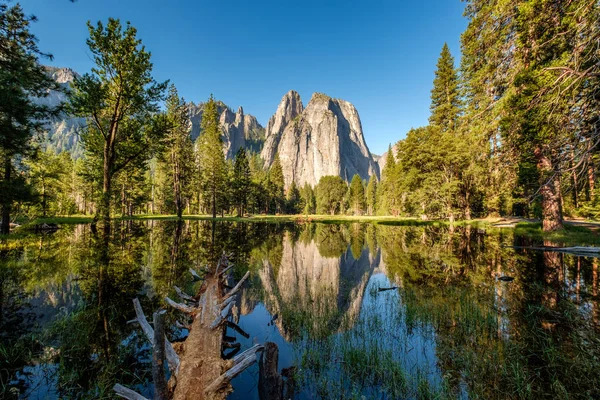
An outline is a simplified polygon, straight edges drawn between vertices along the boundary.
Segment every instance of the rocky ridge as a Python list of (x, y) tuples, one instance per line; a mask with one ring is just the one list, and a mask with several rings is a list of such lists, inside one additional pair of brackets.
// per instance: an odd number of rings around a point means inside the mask
[(372, 175), (379, 177), (379, 167), (370, 152), (365, 142), (359, 115), (356, 109), (351, 103), (319, 93), (313, 95), (307, 106), (303, 109), (299, 94), (291, 90), (283, 97), (275, 114), (270, 120), (267, 127), (265, 145), (261, 154), (268, 168), (272, 165), (276, 153), (279, 155), (284, 175), (286, 189), (293, 181), (298, 185), (310, 184), (315, 186), (321, 177), (329, 175), (337, 175), (349, 182), (356, 173), (366, 180)]
[[(217, 104), (217, 109), (220, 116), (220, 124), (224, 145), (224, 151), (227, 159), (233, 159), (238, 150), (242, 147), (257, 152), (261, 150), (264, 140), (264, 128), (260, 125), (255, 117), (249, 114), (244, 114), (243, 108), (239, 107), (236, 113), (219, 100)], [(201, 133), (201, 126), (205, 103), (200, 103), (197, 105), (193, 103), (188, 103), (188, 106), (192, 128), (191, 127), (191, 135), (194, 142)]]

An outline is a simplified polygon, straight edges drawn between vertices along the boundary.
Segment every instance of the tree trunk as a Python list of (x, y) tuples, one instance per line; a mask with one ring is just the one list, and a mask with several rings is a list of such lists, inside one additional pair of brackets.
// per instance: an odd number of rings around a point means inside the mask
[[(4, 204), (2, 204), (2, 222), (0, 228), (0, 234), (9, 234), (10, 230), (10, 223), (11, 203), (10, 199), (6, 199)], [(4, 183), (9, 183), (11, 179), (11, 171), (12, 165), (10, 156), (6, 156), (4, 164), (5, 164), (4, 179)]]
[(104, 147), (104, 154), (103, 177), (103, 185), (102, 202), (101, 204), (102, 210), (100, 211), (105, 222), (108, 223), (110, 216), (110, 203), (111, 181), (111, 169), (112, 163), (111, 161), (112, 157), (108, 143), (106, 143)]
[(542, 149), (538, 147), (533, 151), (536, 158), (538, 171), (542, 177), (541, 187), (540, 192), (542, 196), (542, 223), (544, 231), (554, 231), (563, 228), (563, 217), (562, 212), (560, 191), (559, 174), (554, 171), (551, 159), (545, 154)]
[(594, 196), (595, 186), (595, 167), (593, 161), (590, 156), (587, 173), (588, 177), (588, 190), (589, 188), (588, 195), (588, 201), (592, 200)]

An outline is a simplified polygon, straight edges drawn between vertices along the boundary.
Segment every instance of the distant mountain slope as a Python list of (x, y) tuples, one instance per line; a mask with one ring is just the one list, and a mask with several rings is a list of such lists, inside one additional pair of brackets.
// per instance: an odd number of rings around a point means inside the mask
[[(49, 121), (46, 125), (46, 130), (42, 139), (43, 143), (50, 148), (54, 149), (57, 153), (65, 151), (71, 152), (74, 158), (82, 157), (83, 153), (83, 149), (80, 140), (80, 133), (85, 124), (85, 118), (74, 118), (65, 114), (63, 114)], [(55, 91), (50, 91), (47, 97), (35, 99), (38, 104), (43, 104), (52, 107), (60, 106), (67, 98), (67, 94), (70, 89), (70, 85), (79, 74), (68, 68), (61, 68), (46, 66), (47, 73), (60, 84), (65, 92)]]
[(365, 142), (360, 118), (356, 109), (351, 103), (318, 93), (314, 94), (304, 110), (300, 98), (296, 91), (290, 91), (283, 97), (277, 110), (267, 125), (265, 145), (261, 154), (267, 167), (273, 163), (275, 154), (279, 154), (284, 175), (285, 183), (287, 188), (293, 181), (299, 185), (309, 184), (316, 185), (321, 177), (329, 175), (337, 175), (349, 182), (356, 173), (366, 180), (373, 174), (379, 178), (379, 166), (371, 154)]
[[(255, 152), (260, 152), (263, 146), (265, 129), (260, 125), (255, 117), (249, 114), (244, 114), (243, 108), (239, 107), (236, 113), (219, 100), (217, 107), (220, 117), (220, 124), (223, 134), (224, 148), (225, 154), (227, 159), (233, 159), (238, 150), (242, 147)], [(197, 105), (193, 103), (188, 103), (190, 118), (192, 125), (191, 134), (192, 140), (196, 140), (201, 133), (201, 127), (202, 119), (205, 103), (200, 103)]]

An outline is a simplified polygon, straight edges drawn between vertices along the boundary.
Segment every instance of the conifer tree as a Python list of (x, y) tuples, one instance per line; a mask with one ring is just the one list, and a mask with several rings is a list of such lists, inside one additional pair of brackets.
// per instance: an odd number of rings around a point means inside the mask
[(349, 199), (350, 207), (354, 215), (363, 215), (365, 208), (365, 192), (362, 180), (358, 174), (355, 174), (353, 177), (349, 187)]
[(442, 49), (437, 65), (433, 87), (431, 91), (431, 115), (429, 120), (430, 124), (439, 126), (442, 131), (447, 131), (455, 129), (460, 110), (459, 84), (458, 75), (454, 65), (454, 59), (451, 54), (447, 44), (445, 43)]
[(246, 152), (244, 148), (241, 146), (236, 155), (233, 170), (233, 185), (232, 183), (234, 203), (237, 209), (238, 216), (243, 216), (247, 210), (252, 180), (250, 166)]
[(0, 4), (0, 174), (0, 204), (2, 211), (0, 226), (0, 234), (9, 234), (12, 208), (14, 202), (24, 200), (30, 197), (30, 192), (23, 177), (15, 172), (15, 160), (31, 154), (34, 149), (32, 142), (32, 136), (43, 128), (43, 121), (51, 116), (53, 111), (46, 107), (33, 102), (34, 97), (44, 97), (48, 95), (49, 90), (58, 90), (56, 83), (46, 75), (44, 68), (39, 63), (39, 57), (49, 56), (39, 50), (35, 36), (29, 32), (30, 24), (36, 21), (35, 17), (26, 17), (19, 3), (9, 8), (7, 4)]
[(89, 119), (88, 128), (82, 138), (85, 150), (89, 158), (97, 157), (101, 160), (102, 170), (102, 188), (101, 215), (105, 221), (110, 218), (112, 182), (115, 176), (126, 168), (137, 167), (144, 168), (148, 159), (159, 147), (166, 129), (164, 118), (157, 117), (158, 102), (164, 99), (163, 95), (168, 83), (157, 83), (152, 76), (152, 64), (150, 55), (137, 37), (137, 30), (128, 23), (123, 27), (118, 19), (109, 18), (106, 27), (101, 21), (95, 26), (88, 22), (89, 37), (87, 43), (96, 65), (92, 71), (75, 80), (70, 102), (71, 108), (75, 115)]
[(211, 95), (205, 107), (202, 120), (202, 132), (199, 138), (199, 149), (200, 183), (205, 201), (209, 206), (213, 218), (216, 218), (217, 212), (221, 210), (223, 203), (223, 193), (225, 189), (227, 176), (227, 172), (219, 123), (219, 116), (217, 108), (217, 104), (212, 95)]
[(301, 197), (300, 192), (294, 180), (292, 182), (287, 192), (286, 199), (287, 206), (286, 208), (288, 214), (297, 214), (300, 210)]
[(374, 215), (377, 205), (377, 179), (374, 174), (370, 176), (369, 182), (367, 186), (366, 193), (366, 203), (367, 211), (368, 215)]
[(177, 90), (173, 84), (169, 89), (169, 94), (166, 103), (166, 113), (168, 129), (164, 139), (164, 148), (159, 157), (160, 166), (168, 178), (165, 182), (164, 192), (171, 194), (175, 211), (179, 219), (181, 219), (185, 204), (185, 199), (188, 194), (193, 172), (193, 147), (190, 135), (190, 123), (187, 108), (184, 99), (179, 97)]
[(269, 175), (270, 191), (271, 200), (275, 203), (275, 208), (278, 213), (282, 211), (283, 206), (285, 198), (284, 197), (284, 187), (285, 185), (283, 171), (278, 153), (276, 155), (269, 171)]
[(314, 214), (316, 211), (316, 201), (315, 194), (314, 190), (310, 184), (305, 183), (301, 190), (301, 195), (303, 206), (303, 213), (307, 215)]

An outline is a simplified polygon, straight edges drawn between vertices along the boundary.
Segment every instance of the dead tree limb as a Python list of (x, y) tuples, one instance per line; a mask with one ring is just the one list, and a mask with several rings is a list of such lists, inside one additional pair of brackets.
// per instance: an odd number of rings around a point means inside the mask
[(114, 392), (120, 397), (130, 400), (148, 400), (148, 399), (134, 391), (119, 384), (115, 384), (113, 388)]
[(224, 300), (225, 300), (237, 293), (245, 281), (249, 276), (250, 275), (250, 271), (247, 271), (243, 278), (239, 281), (237, 285), (225, 296)]
[(178, 287), (174, 285), (174, 289), (179, 297), (183, 300), (185, 300), (196, 303), (196, 301), (194, 298), (183, 291)]
[(164, 316), (166, 312), (165, 310), (158, 310), (153, 315), (154, 331), (153, 352), (152, 373), (155, 393), (154, 398), (156, 400), (168, 400), (168, 387), (164, 369), (165, 349), (165, 337)]
[(178, 310), (188, 314), (193, 314), (197, 313), (197, 309), (186, 305), (181, 303), (178, 303), (174, 301), (168, 297), (165, 297), (166, 302), (172, 307)]
[[(144, 314), (139, 300), (136, 297), (133, 301), (138, 323), (139, 323), (144, 333), (150, 342), (153, 343), (154, 341), (154, 331), (148, 322)], [(169, 368), (174, 374), (179, 368), (180, 362), (179, 358), (177, 354), (173, 348), (172, 344), (165, 338), (165, 351), (169, 366)]]
[(211, 331), (212, 330), (216, 328), (222, 324), (223, 322), (228, 316), (230, 312), (233, 305), (233, 303), (229, 303), (221, 312), (213, 322), (210, 326)]
[(206, 387), (205, 392), (207, 394), (212, 393), (216, 391), (229, 382), (238, 375), (255, 362), (256, 362), (257, 358), (255, 353), (245, 358), (237, 364), (235, 365), (220, 376), (208, 386)]

